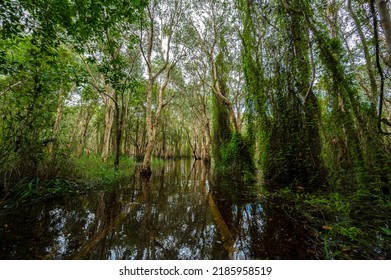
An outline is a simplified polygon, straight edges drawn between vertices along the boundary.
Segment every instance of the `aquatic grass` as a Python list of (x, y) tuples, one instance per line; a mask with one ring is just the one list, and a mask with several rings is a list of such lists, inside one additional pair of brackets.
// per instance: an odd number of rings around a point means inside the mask
[(101, 158), (97, 156), (93, 156), (91, 157), (81, 157), (76, 159), (74, 163), (74, 169), (80, 182), (83, 184), (97, 187), (98, 186), (109, 186), (117, 184), (131, 177), (134, 173), (135, 160), (133, 158), (125, 157), (121, 159), (120, 164), (118, 168), (116, 168), (110, 159), (106, 162), (103, 162)]
[(89, 187), (79, 185), (77, 182), (70, 180), (58, 178), (48, 179), (44, 180), (39, 178), (32, 178), (26, 177), (21, 180), (14, 186), (9, 194), (9, 199), (1, 201), (0, 205), (0, 209), (3, 211), (12, 209), (28, 204), (32, 204), (49, 199), (54, 199), (63, 197), (68, 196), (74, 194), (79, 194), (88, 191)]
[(151, 161), (151, 163), (152, 167), (156, 168), (160, 168), (164, 166), (165, 164), (165, 163), (164, 159), (156, 157), (153, 157)]
[(100, 157), (94, 156), (87, 157), (83, 156), (82, 157), (74, 158), (68, 170), (62, 171), (57, 177), (45, 179), (30, 177), (26, 177), (20, 180), (11, 188), (6, 200), (2, 201), (1, 208), (8, 209), (8, 208), (29, 203), (33, 203), (47, 199), (52, 199), (64, 197), (70, 195), (84, 193), (96, 189), (109, 188), (117, 185), (129, 179), (134, 173), (135, 161), (131, 158), (123, 158), (118, 168), (114, 167), (113, 161), (103, 162)]

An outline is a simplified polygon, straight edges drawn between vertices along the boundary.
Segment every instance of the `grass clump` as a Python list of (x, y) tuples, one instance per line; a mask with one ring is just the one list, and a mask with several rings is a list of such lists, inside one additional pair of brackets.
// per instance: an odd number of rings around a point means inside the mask
[(151, 163), (152, 167), (157, 168), (162, 168), (165, 164), (165, 163), (164, 159), (157, 157), (153, 157), (151, 161)]
[(111, 186), (119, 183), (129, 178), (134, 172), (135, 160), (129, 157), (125, 157), (121, 159), (120, 164), (116, 169), (112, 162), (112, 161), (103, 162), (101, 158), (97, 156), (90, 157), (81, 157), (76, 159), (74, 163), (74, 169), (79, 182), (82, 184), (96, 187), (100, 186)]
[(130, 178), (134, 173), (135, 161), (131, 158), (123, 158), (117, 169), (113, 164), (113, 161), (103, 162), (101, 158), (97, 156), (82, 156), (71, 160), (69, 164), (54, 177), (37, 177), (27, 176), (18, 181), (10, 187), (4, 198), (0, 202), (4, 209), (21, 205), (28, 203), (35, 203), (39, 201), (64, 197), (71, 195), (84, 193), (91, 190), (112, 187), (122, 183)]

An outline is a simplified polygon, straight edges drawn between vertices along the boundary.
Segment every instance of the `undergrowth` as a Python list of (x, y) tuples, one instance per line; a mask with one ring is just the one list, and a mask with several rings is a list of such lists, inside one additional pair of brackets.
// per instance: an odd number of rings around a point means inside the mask
[(75, 159), (74, 164), (74, 171), (79, 182), (85, 185), (98, 187), (102, 187), (114, 185), (119, 183), (127, 179), (134, 174), (134, 169), (135, 163), (134, 159), (127, 157), (121, 159), (119, 167), (116, 169), (113, 164), (113, 161), (109, 159), (107, 162), (103, 162), (100, 157), (96, 156), (90, 157), (82, 157)]
[(70, 165), (67, 165), (66, 170), (61, 170), (54, 178), (44, 178), (27, 176), (9, 187), (9, 190), (5, 197), (0, 201), (3, 209), (10, 208), (28, 203), (33, 203), (47, 199), (53, 199), (78, 194), (82, 194), (92, 190), (115, 187), (115, 186), (130, 179), (134, 172), (135, 161), (130, 158), (123, 158), (118, 168), (114, 168), (113, 161), (109, 159), (107, 162), (103, 162), (100, 157), (95, 156), (85, 157), (83, 156), (72, 160)]
[(290, 188), (284, 188), (268, 195), (279, 198), (285, 203), (282, 207), (288, 208), (288, 211), (294, 209), (303, 215), (303, 219), (309, 222), (313, 230), (319, 238), (317, 246), (322, 247), (324, 259), (391, 259), (391, 199), (377, 194), (372, 194), (364, 189), (361, 189), (350, 195), (345, 195), (335, 191), (321, 191), (309, 193), (302, 190), (293, 190)]
[(156, 157), (153, 157), (151, 161), (151, 163), (152, 167), (156, 168), (160, 168), (164, 166), (165, 164), (165, 163), (164, 159)]
[(229, 142), (221, 148), (221, 159), (216, 165), (216, 170), (222, 174), (230, 176), (231, 175), (238, 176), (237, 180), (241, 180), (247, 182), (255, 182), (255, 168), (251, 159), (252, 157), (250, 152), (251, 148), (250, 142), (238, 133), (234, 133), (231, 138)]

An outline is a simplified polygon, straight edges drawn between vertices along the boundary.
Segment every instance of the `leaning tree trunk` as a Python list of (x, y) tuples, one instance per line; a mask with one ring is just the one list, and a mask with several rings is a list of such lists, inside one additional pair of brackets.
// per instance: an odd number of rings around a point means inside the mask
[(349, 12), (355, 23), (356, 28), (362, 45), (365, 59), (366, 63), (366, 67), (369, 80), (371, 89), (371, 95), (369, 98), (371, 102), (371, 108), (374, 112), (376, 108), (377, 85), (372, 65), (370, 52), (369, 49), (360, 21), (352, 6), (352, 0), (348, 0), (348, 8)]

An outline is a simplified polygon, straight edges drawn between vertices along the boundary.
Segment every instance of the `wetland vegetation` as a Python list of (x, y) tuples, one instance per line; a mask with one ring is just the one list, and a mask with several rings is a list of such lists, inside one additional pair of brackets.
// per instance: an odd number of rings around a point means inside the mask
[(4, 0), (0, 5), (0, 259), (391, 259), (391, 79), (391, 29), (390, 2), (386, 0), (212, 0), (149, 0), (80, 0)]

